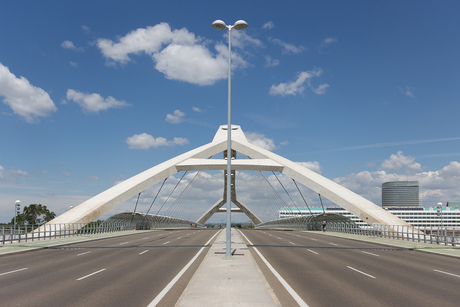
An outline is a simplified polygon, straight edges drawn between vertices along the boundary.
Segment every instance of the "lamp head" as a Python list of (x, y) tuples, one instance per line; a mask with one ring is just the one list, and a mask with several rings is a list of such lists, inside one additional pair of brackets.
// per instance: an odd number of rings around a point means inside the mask
[(216, 20), (212, 23), (212, 27), (217, 30), (223, 30), (228, 27), (227, 26), (222, 20)]
[(233, 27), (234, 29), (238, 30), (242, 30), (248, 27), (247, 21), (246, 23), (244, 20), (239, 20), (237, 21), (236, 21)]

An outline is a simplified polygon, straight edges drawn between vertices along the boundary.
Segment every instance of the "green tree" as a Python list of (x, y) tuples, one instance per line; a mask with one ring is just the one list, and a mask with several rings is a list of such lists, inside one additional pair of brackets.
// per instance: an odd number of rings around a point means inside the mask
[[(25, 220), (29, 224), (41, 224), (49, 221), (56, 217), (55, 213), (48, 210), (46, 206), (39, 204), (32, 204), (29, 206), (24, 206), (23, 213), (19, 214), (16, 218), (17, 224), (24, 224)], [(14, 216), (11, 221), (12, 225), (14, 222)]]

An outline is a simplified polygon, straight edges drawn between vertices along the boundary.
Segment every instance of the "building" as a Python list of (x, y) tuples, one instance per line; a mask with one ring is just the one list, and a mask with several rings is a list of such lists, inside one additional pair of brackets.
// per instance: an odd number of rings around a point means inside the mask
[[(441, 227), (441, 218), (443, 227), (452, 228), (460, 228), (460, 202), (455, 207), (453, 202), (448, 202), (449, 206), (443, 206), (442, 211), (442, 215), (437, 213), (437, 207), (394, 207), (386, 208), (386, 210), (412, 225), (416, 227)], [(287, 207), (279, 209), (279, 218), (284, 218), (304, 215), (330, 213), (341, 215), (347, 217), (361, 227), (364, 228), (371, 226), (366, 223), (350, 212), (342, 208), (336, 207), (327, 207), (323, 209), (322, 207), (298, 207)]]
[(386, 182), (382, 184), (382, 208), (401, 207), (419, 207), (419, 181), (395, 181), (393, 182)]

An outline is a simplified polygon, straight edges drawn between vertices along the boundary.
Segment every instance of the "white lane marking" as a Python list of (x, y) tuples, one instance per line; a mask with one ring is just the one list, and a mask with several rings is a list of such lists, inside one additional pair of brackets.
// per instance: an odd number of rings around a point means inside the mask
[(351, 269), (357, 272), (372, 278), (377, 278), (371, 275), (358, 270), (352, 267), (348, 266), (346, 267), (350, 269)]
[(157, 305), (169, 291), (174, 285), (181, 277), (193, 263), (195, 261), (205, 248), (213, 239), (215, 237), (223, 230), (221, 229), (207, 242), (205, 244), (198, 252), (190, 261), (171, 281), (157, 296), (147, 307), (153, 307)]
[(281, 240), (280, 236), (279, 238), (278, 236), (277, 238)]
[(2, 275), (6, 275), (11, 273), (18, 272), (24, 270), (28, 269), (27, 268), (23, 268), (21, 269), (20, 269), (8, 272), (2, 273), (0, 273), (0, 277)]
[(180, 237), (176, 239), (181, 239), (183, 237)]
[(269, 236), (272, 236), (270, 233)]
[(288, 242), (291, 243), (289, 244), (296, 245), (296, 244), (292, 242)]
[(298, 237), (302, 237), (300, 235), (296, 235)]
[(130, 242), (122, 242), (124, 243), (120, 243), (119, 245), (123, 245), (128, 243)]
[(328, 243), (331, 245), (338, 246), (338, 244), (332, 243)]
[(190, 234), (187, 234), (188, 237)]
[(82, 253), (76, 255), (79, 256), (90, 253), (92, 252), (90, 251), (86, 252)]
[(141, 240), (147, 239), (150, 237), (146, 237)]
[(170, 241), (166, 241), (168, 242), (163, 243), (163, 245), (170, 243)]
[(311, 238), (310, 237), (311, 240), (318, 241), (317, 239)]
[(316, 252), (309, 249), (306, 250), (317, 255), (320, 254)]
[(453, 276), (458, 277), (460, 278), (460, 276), (458, 275), (457, 275), (450, 273), (434, 269), (434, 271), (449, 275)]
[(379, 255), (367, 252), (363, 251), (361, 252), (363, 253), (375, 256), (379, 257)]
[(147, 250), (144, 251), (138, 254), (141, 255), (145, 253), (149, 251)]
[(82, 277), (76, 280), (78, 281), (86, 278), (101, 272), (107, 270), (105, 269), (105, 268), (98, 271), (92, 273)]
[[(298, 304), (299, 306), (304, 307), (309, 307), (302, 299), (291, 287), (281, 276), (271, 265), (263, 256), (258, 250), (255, 246), (253, 248), (259, 256), (261, 259), (267, 266), (270, 270), (277, 278), (280, 282), (290, 294)], [(253, 245), (251, 241), (239, 230), (238, 230), (243, 237), (248, 241), (249, 245)]]

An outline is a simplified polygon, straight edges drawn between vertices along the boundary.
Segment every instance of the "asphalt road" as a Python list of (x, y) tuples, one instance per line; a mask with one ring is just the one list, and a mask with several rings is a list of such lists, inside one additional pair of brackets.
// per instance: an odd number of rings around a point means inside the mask
[[(433, 306), (460, 306), (460, 259), (453, 258), (415, 251), (404, 250), (358, 241), (295, 231), (277, 231), (243, 230), (244, 234), (297, 293), (309, 306)], [(292, 298), (256, 254), (251, 252), (283, 306), (298, 306)]]
[[(0, 306), (147, 306), (197, 253), (202, 247), (218, 230), (175, 230), (173, 231), (146, 231), (138, 234), (93, 241), (20, 254), (4, 256), (0, 258)], [(206, 249), (162, 301), (158, 306), (173, 306), (190, 280), (206, 253)]]

